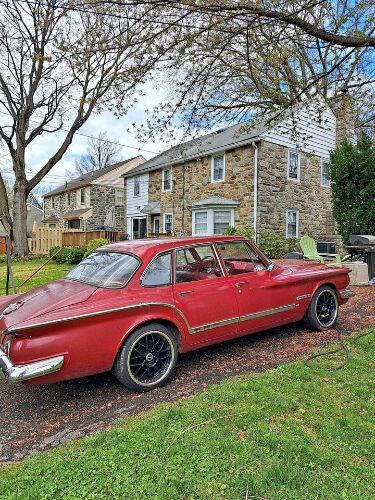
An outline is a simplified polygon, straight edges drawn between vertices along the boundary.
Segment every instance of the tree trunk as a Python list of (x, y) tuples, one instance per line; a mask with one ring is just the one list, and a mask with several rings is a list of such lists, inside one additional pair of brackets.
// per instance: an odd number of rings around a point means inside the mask
[(28, 194), (27, 187), (27, 179), (16, 180), (14, 186), (13, 216), (13, 255), (19, 257), (26, 257), (29, 253), (27, 237), (27, 207), (26, 202)]

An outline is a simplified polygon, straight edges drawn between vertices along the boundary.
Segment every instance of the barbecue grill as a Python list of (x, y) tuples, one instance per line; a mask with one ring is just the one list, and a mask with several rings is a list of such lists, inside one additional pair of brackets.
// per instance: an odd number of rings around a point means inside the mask
[(349, 235), (350, 245), (344, 247), (348, 250), (350, 256), (351, 261), (359, 261), (367, 263), (368, 267), (369, 279), (370, 280), (375, 277), (375, 235)]

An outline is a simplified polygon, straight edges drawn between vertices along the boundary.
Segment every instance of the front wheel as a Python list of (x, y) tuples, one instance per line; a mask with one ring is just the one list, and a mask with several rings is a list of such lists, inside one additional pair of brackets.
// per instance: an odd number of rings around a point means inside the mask
[(137, 329), (126, 341), (116, 359), (113, 370), (116, 377), (120, 382), (130, 389), (141, 392), (147, 391), (166, 383), (172, 374), (176, 365), (178, 356), (178, 345), (175, 335), (166, 327), (158, 323), (153, 323)]
[(336, 324), (338, 316), (338, 302), (336, 293), (330, 286), (322, 286), (317, 290), (312, 299), (304, 319), (304, 323), (310, 328), (320, 331), (328, 330)]

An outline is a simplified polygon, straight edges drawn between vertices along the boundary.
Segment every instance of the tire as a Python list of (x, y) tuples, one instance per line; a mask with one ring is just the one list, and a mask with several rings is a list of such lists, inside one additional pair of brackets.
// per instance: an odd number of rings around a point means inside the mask
[(138, 329), (130, 335), (119, 352), (114, 365), (113, 370), (114, 374), (119, 381), (129, 389), (140, 392), (144, 392), (163, 385), (170, 379), (177, 363), (178, 353), (178, 345), (176, 337), (172, 331), (164, 325), (157, 323), (152, 323)]
[(322, 286), (317, 290), (312, 299), (304, 318), (304, 324), (308, 327), (315, 330), (322, 331), (333, 328), (337, 322), (339, 309), (337, 295), (334, 289), (328, 286)]

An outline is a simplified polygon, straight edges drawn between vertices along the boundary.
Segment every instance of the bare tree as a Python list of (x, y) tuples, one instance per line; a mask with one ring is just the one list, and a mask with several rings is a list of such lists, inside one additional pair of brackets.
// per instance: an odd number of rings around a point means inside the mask
[[(117, 6), (91, 5), (91, 1), (57, 0), (0, 0), (0, 136), (9, 152), (15, 177), (13, 213), (9, 214), (9, 205), (4, 197), (5, 191), (0, 178), (1, 211), (12, 221), (15, 254), (21, 256), (28, 254), (26, 230), (26, 200), (29, 193), (60, 160), (71, 143), (75, 133), (88, 119), (94, 110), (114, 109), (116, 114), (125, 114), (137, 96), (136, 89), (164, 52), (160, 50), (153, 50), (152, 46), (164, 33), (143, 20), (143, 9), (129, 7), (120, 17)], [(29, 174), (27, 166), (27, 150), (34, 140), (42, 135), (59, 132), (60, 144), (48, 160), (36, 171)]]
[(120, 162), (123, 158), (121, 154), (122, 148), (117, 141), (111, 140), (109, 138), (105, 132), (100, 132), (97, 138), (89, 138), (86, 153), (79, 158), (75, 163), (74, 169), (68, 173), (69, 177), (73, 178), (92, 171), (104, 168), (115, 163)]
[(107, 0), (107, 4), (122, 6), (122, 12), (135, 3), (147, 6), (147, 16), (156, 11), (160, 12), (159, 22), (171, 25), (175, 19), (180, 19), (168, 35), (175, 39), (174, 49), (169, 53), (169, 59), (163, 63), (161, 77), (171, 89), (170, 98), (156, 108), (144, 132), (152, 135), (172, 129), (177, 119), (188, 134), (195, 129), (210, 128), (216, 124), (244, 121), (256, 115), (275, 116), (296, 104), (318, 96), (326, 101), (344, 89), (348, 89), (355, 99), (358, 110), (358, 124), (374, 118), (375, 86), (375, 5), (373, 0), (351, 3), (346, 0), (282, 0), (276, 4), (270, 0), (252, 2), (241, 0), (204, 0), (158, 1)]

